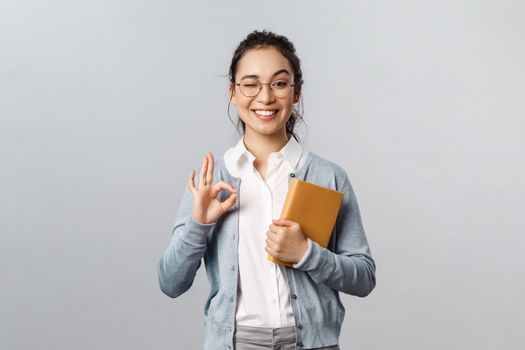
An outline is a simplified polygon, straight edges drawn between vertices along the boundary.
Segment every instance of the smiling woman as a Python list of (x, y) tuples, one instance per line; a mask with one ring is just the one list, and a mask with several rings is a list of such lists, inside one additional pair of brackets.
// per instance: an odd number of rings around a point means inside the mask
[[(303, 81), (300, 63), (293, 45), (286, 37), (265, 31), (253, 31), (241, 42), (235, 52), (230, 67), (230, 102), (235, 106), (244, 135), (216, 161), (210, 152), (204, 157), (199, 175), (192, 169), (188, 177), (188, 185), (179, 208), (171, 242), (158, 264), (159, 283), (163, 293), (175, 298), (190, 289), (203, 257), (211, 287), (204, 311), (205, 329), (204, 349), (230, 350), (265, 349), (339, 349), (339, 338), (345, 311), (339, 296), (339, 292), (362, 297), (367, 295), (375, 288), (375, 266), (362, 225), (357, 201), (346, 172), (338, 165), (319, 156), (303, 147), (294, 131), (295, 122), (301, 118), (295, 106), (300, 100)], [(305, 236), (299, 223), (280, 217), (291, 176), (345, 193), (328, 248), (324, 248)], [(268, 254), (279, 260), (290, 263), (291, 268), (266, 260)]]
[[(250, 50), (239, 60), (235, 79), (230, 89), (231, 93), (231, 103), (235, 105), (240, 118), (244, 124), (245, 136), (249, 139), (255, 133), (267, 135), (275, 134), (279, 130), (283, 133), (293, 108), (293, 104), (298, 102), (300, 90), (300, 84), (295, 88), (294, 80), (293, 69), (288, 60), (274, 47), (270, 46)], [(284, 132), (280, 137), (285, 137)]]
[(253, 131), (253, 117), (266, 116), (271, 112), (275, 112), (277, 121), (273, 127), (282, 127), (284, 119), (286, 135), (299, 139), (294, 132), (294, 125), (302, 117), (293, 105), (300, 102), (301, 90), (303, 82), (300, 60), (296, 54), (293, 44), (286, 38), (270, 32), (259, 32), (255, 31), (249, 35), (237, 48), (232, 59), (229, 70), (230, 82), (230, 102), (236, 106), (243, 133)]

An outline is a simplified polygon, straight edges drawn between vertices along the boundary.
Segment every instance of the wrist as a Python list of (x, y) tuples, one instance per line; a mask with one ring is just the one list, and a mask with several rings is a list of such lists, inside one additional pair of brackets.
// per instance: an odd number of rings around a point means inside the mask
[(306, 250), (302, 255), (302, 257), (292, 266), (295, 268), (299, 268), (305, 264), (305, 263), (309, 258), (309, 257), (312, 253), (312, 245), (313, 245), (312, 241), (308, 238), (306, 240)]
[(208, 221), (204, 218), (196, 217), (192, 215), (191, 214), (191, 219), (198, 224), (203, 225), (209, 225), (214, 223), (216, 222), (206, 222)]
[(308, 246), (309, 247), (307, 239), (306, 239), (302, 242), (301, 243), (300, 252), (301, 252), (295, 262), (296, 263), (300, 262), (303, 258), (308, 250)]

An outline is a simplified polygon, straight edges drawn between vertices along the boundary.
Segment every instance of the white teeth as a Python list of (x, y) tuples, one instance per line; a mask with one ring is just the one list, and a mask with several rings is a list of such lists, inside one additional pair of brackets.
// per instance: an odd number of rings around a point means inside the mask
[(255, 110), (255, 113), (262, 116), (270, 116), (274, 114), (275, 114), (276, 111), (269, 111)]

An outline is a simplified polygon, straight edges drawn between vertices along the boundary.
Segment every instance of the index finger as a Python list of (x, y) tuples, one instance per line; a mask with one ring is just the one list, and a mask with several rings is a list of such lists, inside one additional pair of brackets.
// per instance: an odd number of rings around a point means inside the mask
[(213, 179), (214, 163), (214, 159), (212, 154), (210, 153), (212, 152), (208, 152), (208, 156), (207, 154), (208, 160), (208, 166), (206, 176), (206, 183), (212, 185), (213, 183)]
[(281, 233), (285, 232), (285, 228), (281, 226), (277, 226), (272, 224), (270, 224), (269, 229), (272, 232), (277, 233)]

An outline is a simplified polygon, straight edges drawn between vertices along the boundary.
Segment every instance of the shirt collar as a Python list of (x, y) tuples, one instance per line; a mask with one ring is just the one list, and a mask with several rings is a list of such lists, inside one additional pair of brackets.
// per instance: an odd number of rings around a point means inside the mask
[[(287, 161), (294, 171), (295, 171), (299, 160), (303, 151), (302, 146), (296, 141), (294, 137), (290, 137), (286, 145), (280, 150), (276, 152), (273, 152), (269, 155), (277, 154), (277, 158), (281, 156)], [(246, 147), (244, 143), (244, 137), (241, 137), (237, 143), (233, 148), (231, 156), (233, 161), (237, 164), (244, 158), (248, 160), (251, 164), (255, 158), (255, 157)]]

